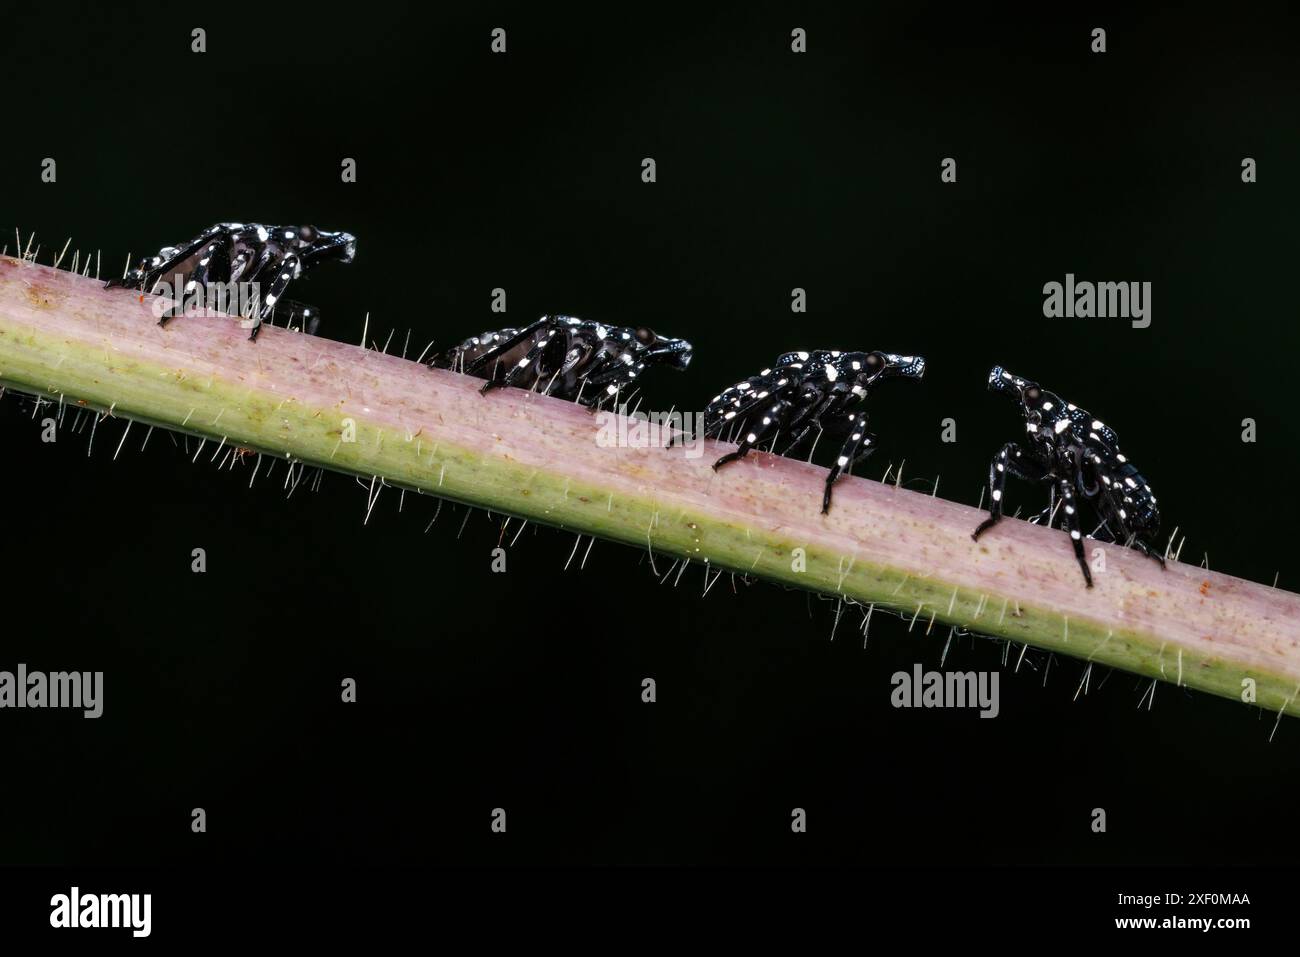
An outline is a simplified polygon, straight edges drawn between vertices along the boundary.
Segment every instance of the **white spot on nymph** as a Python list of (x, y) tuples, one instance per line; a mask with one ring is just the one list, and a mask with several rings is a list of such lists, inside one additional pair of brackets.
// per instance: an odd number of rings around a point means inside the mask
[(845, 456), (839, 456), (837, 460), (838, 466), (842, 467), (847, 464), (848, 458)]
[(851, 391), (856, 395), (860, 396), (865, 394), (865, 388), (860, 385), (854, 385)]
[(761, 371), (760, 375), (764, 375), (765, 376), (769, 374), (770, 374), (771, 370), (770, 368), (766, 368), (762, 370)]
[(1055, 433), (1059, 435), (1070, 427), (1070, 421), (1067, 419), (1060, 419), (1055, 425), (1054, 429)]
[(1136, 482), (1130, 477), (1126, 477), (1124, 480), (1126, 486), (1132, 489), (1137, 487)]
[(726, 412), (724, 416), (724, 420), (729, 420), (735, 417), (737, 413), (735, 410), (731, 410)]
[(769, 425), (771, 422), (771, 418), (766, 416), (762, 419), (762, 425)]
[(517, 364), (517, 368), (522, 368), (528, 365), (530, 360), (526, 357), (520, 360)]
[(996, 489), (992, 491), (992, 497), (994, 501), (1000, 501), (1002, 497), (1002, 491), (1000, 490)]
[(625, 354), (621, 357), (621, 361), (625, 364), (630, 364), (633, 362), (633, 358), (631, 354)]
[(293, 239), (294, 234), (290, 231), (284, 231), (284, 239)]
[(833, 382), (837, 380), (838, 374), (836, 368), (829, 365), (825, 367), (824, 373), (827, 380)]
[(1043, 403), (1043, 409), (1046, 411), (1050, 411), (1055, 406), (1050, 401)]
[(1077, 411), (1077, 407), (1072, 403), (1067, 403), (1067, 407), (1070, 412)]
[(607, 386), (607, 391), (606, 389), (608, 395), (613, 395), (617, 394), (618, 390), (618, 386), (612, 385)]
[(1029, 422), (1031, 423), (1026, 423), (1026, 428), (1028, 432), (1035, 433), (1039, 430), (1035, 423)]
[(757, 437), (756, 434), (751, 432), (746, 437), (746, 442), (753, 443), (757, 441)]
[(861, 369), (861, 365), (860, 361), (855, 360), (851, 364), (852, 369), (856, 371)]
[(1124, 521), (1127, 517), (1125, 510), (1121, 508), (1118, 512), (1119, 516)]
[(802, 351), (797, 353), (798, 358), (803, 361), (809, 360), (809, 353)]
[(1094, 430), (1100, 430), (1104, 428), (1104, 424), (1099, 420), (1094, 419), (1091, 424), (1091, 428)]
[(266, 301), (267, 306), (273, 306), (277, 300), (277, 297), (273, 294), (268, 294)]
[(258, 225), (257, 231), (258, 241), (265, 242), (269, 238), (269, 234), (264, 227)]
[(206, 266), (209, 264), (210, 260), (207, 256), (199, 261), (201, 266)]
[(1127, 461), (1126, 457), (1122, 454), (1116, 454), (1116, 460), (1121, 463), (1125, 463)]
[(1074, 506), (1070, 505), (1065, 506), (1065, 511), (1067, 515), (1073, 515), (1075, 512)]
[(1071, 530), (1070, 537), (1075, 540), (1079, 540), (1081, 536), (1079, 530)]

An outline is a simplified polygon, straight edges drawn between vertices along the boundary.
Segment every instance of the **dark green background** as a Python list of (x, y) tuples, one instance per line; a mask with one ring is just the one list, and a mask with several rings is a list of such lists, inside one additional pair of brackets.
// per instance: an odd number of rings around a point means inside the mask
[[(448, 343), (494, 325), (489, 290), (507, 288), (511, 323), (558, 311), (690, 337), (697, 351), (690, 371), (646, 380), (650, 408), (693, 408), (789, 348), (919, 351), (931, 360), (924, 386), (880, 389), (872, 415), (884, 447), (863, 471), (874, 478), (903, 457), (910, 483), (974, 505), (991, 452), (1020, 428), (1013, 409), (984, 393), (987, 367), (1002, 362), (1106, 418), (1157, 490), (1167, 523), (1188, 534), (1183, 556), (1237, 576), (1298, 587), (1295, 235), (1300, 167), (1294, 25), (1253, 5), (1214, 15), (1046, 17), (908, 4), (873, 11), (642, 6), (593, 14), (490, 5), (478, 10), (284, 5), (237, 13), (211, 4), (178, 14), (63, 5), (7, 9), (0, 51), (7, 134), (0, 155), (0, 235), (36, 230), (43, 260), (68, 237), (112, 266), (221, 220), (312, 223), (359, 237), (357, 262), (316, 272), (291, 294), (325, 310), (324, 335), (356, 342), (368, 311), (372, 338)], [(597, 542), (585, 570), (562, 570), (574, 537), (529, 525), (499, 576), (488, 568), (501, 521), (447, 506), (426, 536), (435, 502), (386, 490), (365, 527), (366, 490), (339, 475), (286, 501), (279, 484), (194, 464), (160, 432), (140, 454), (138, 428), (114, 462), (121, 422), (46, 445), (27, 407), (0, 403), (5, 502), (0, 668), (105, 670), (106, 715), (95, 723), (64, 713), (3, 712), (3, 862), (385, 861), (444, 862), (1280, 863), (1297, 852), (1300, 725), (1244, 706), (1160, 684), (1152, 711), (1136, 707), (1148, 684), (1118, 672), (1075, 703), (1080, 664), (1033, 654), (1002, 675), (1001, 717), (891, 709), (889, 675), (918, 661), (936, 668), (944, 639), (877, 614), (865, 652), (851, 611), (830, 641), (835, 604), (761, 584), (703, 590), (701, 569), (660, 586), (637, 550)], [(1043, 319), (1041, 287), (1064, 276), (1153, 282), (1153, 325)], [(998, 669), (1003, 646), (970, 638), (953, 643), (949, 668)], [(491, 807), (509, 809), (508, 837), (488, 834)], [(359, 705), (337, 702), (341, 677), (359, 679)], [(810, 834), (789, 834), (790, 807), (809, 810)], [(1089, 53), (1089, 30), (1108, 27), (1109, 53)], [(508, 55), (489, 54), (491, 27), (508, 29)], [(806, 317), (788, 311), (793, 286), (809, 290)], [(208, 809), (209, 834), (189, 833), (193, 806)], [(958, 184), (939, 183), (942, 157), (958, 159)], [(1090, 833), (1091, 808), (1108, 809), (1109, 833)], [(359, 183), (340, 183), (342, 157), (358, 159)], [(191, 548), (207, 549), (209, 573), (190, 574)], [(1240, 182), (1241, 157), (1259, 161), (1259, 183)], [(658, 704), (638, 701), (645, 675), (658, 679)], [(808, 30), (808, 54), (789, 52), (792, 27)], [(192, 27), (208, 29), (208, 53), (190, 53)], [(58, 160), (57, 184), (39, 182), (44, 156)], [(658, 183), (640, 182), (643, 156), (658, 160)], [(1258, 443), (1240, 442), (1242, 418), (1258, 420)], [(940, 420), (952, 416), (959, 442), (940, 443)], [(1021, 487), (1011, 503), (1041, 504)]]

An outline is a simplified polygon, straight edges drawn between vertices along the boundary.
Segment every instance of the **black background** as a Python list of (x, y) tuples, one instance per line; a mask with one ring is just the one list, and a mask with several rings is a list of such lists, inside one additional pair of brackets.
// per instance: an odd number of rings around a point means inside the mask
[[(746, 6), (605, 10), (285, 5), (163, 13), (66, 4), (8, 9), (0, 49), (7, 132), (0, 160), (1, 229), (38, 233), (44, 263), (62, 243), (103, 252), (105, 271), (217, 221), (312, 223), (358, 236), (356, 263), (317, 271), (292, 294), (324, 309), (323, 335), (356, 343), (367, 311), (371, 338), (419, 350), (491, 327), (490, 289), (506, 288), (510, 323), (558, 311), (690, 337), (697, 358), (684, 377), (663, 370), (645, 381), (650, 408), (692, 408), (790, 348), (890, 349), (929, 357), (924, 386), (880, 390), (872, 415), (884, 446), (861, 472), (874, 479), (905, 457), (907, 484), (975, 505), (990, 453), (1018, 430), (1015, 410), (984, 393), (986, 369), (999, 361), (1107, 418), (1157, 490), (1167, 522), (1188, 534), (1183, 560), (1295, 589), (1296, 360), (1297, 80), (1294, 25), (1251, 4), (1218, 14), (1050, 15), (906, 4), (871, 10)], [(30, 409), (10, 397), (0, 404), (4, 501), (2, 668), (104, 670), (105, 717), (12, 710), (1, 715), (5, 864), (426, 863), (1280, 864), (1297, 852), (1298, 726), (1249, 707), (1161, 683), (1148, 711), (1145, 680), (1101, 670), (1075, 702), (1080, 664), (1013, 649), (1001, 681), (1001, 716), (891, 708), (890, 674), (937, 663), (945, 638), (877, 614), (865, 652), (853, 610), (830, 640), (836, 604), (762, 584), (704, 588), (699, 569), (660, 586), (637, 550), (597, 542), (584, 570), (564, 569), (574, 536), (528, 525), (501, 576), (489, 570), (502, 519), (447, 506), (426, 535), (435, 501), (385, 490), (365, 526), (366, 489), (335, 474), (285, 500), (283, 467), (249, 491), (247, 467), (226, 472), (136, 428), (115, 460), (121, 421), (44, 444)], [(1041, 288), (1069, 271), (1083, 279), (1152, 281), (1153, 325), (1043, 318)], [(1002, 669), (1002, 645), (965, 637), (949, 651), (949, 668)], [(339, 703), (342, 677), (358, 679), (359, 704)], [(508, 835), (489, 833), (489, 810), (508, 810)], [(1089, 52), (1091, 27), (1108, 28), (1108, 53)], [(508, 29), (508, 54), (489, 53), (492, 27)], [(794, 286), (808, 289), (808, 315), (790, 314)], [(808, 809), (809, 833), (790, 833), (793, 806)], [(808, 30), (808, 54), (790, 53), (792, 27)], [(1241, 183), (1242, 157), (1259, 161), (1259, 183)], [(207, 809), (209, 832), (190, 833), (191, 808)], [(341, 158), (357, 159), (358, 183), (340, 183)], [(958, 183), (941, 184), (939, 162), (957, 158)], [(207, 549), (208, 574), (190, 573), (192, 548)], [(658, 703), (640, 703), (644, 676), (658, 680)], [(207, 54), (189, 52), (194, 26), (207, 29)], [(39, 182), (45, 156), (58, 160), (57, 184)], [(1258, 420), (1258, 443), (1240, 441), (1242, 418)], [(1090, 831), (1092, 808), (1108, 810), (1108, 833)], [(958, 442), (940, 442), (942, 418), (957, 419)], [(645, 156), (657, 159), (658, 183), (640, 181)]]

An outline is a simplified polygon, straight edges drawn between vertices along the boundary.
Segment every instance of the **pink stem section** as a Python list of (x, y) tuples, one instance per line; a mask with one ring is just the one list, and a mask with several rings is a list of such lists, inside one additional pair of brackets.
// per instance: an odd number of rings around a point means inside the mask
[(758, 452), (715, 473), (710, 464), (731, 446), (710, 441), (701, 448), (610, 448), (596, 440), (604, 420), (568, 403), (509, 389), (479, 396), (481, 382), (355, 346), (270, 327), (254, 343), (230, 316), (185, 316), (157, 325), (153, 299), (50, 268), (0, 257), (0, 382), (57, 401), (76, 402), (211, 438), (390, 482), (587, 534), (651, 548), (652, 554), (705, 563), (889, 609), (930, 630), (936, 622), (1022, 642), (1293, 713), (1300, 713), (1300, 596), (1173, 561), (1165, 568), (1130, 549), (1089, 542), (1106, 560), (1093, 589), (1086, 589), (1065, 534), (1008, 518), (976, 543), (969, 536), (984, 514), (970, 507), (873, 481), (846, 476), (837, 486), (830, 515), (820, 515), (823, 468)]

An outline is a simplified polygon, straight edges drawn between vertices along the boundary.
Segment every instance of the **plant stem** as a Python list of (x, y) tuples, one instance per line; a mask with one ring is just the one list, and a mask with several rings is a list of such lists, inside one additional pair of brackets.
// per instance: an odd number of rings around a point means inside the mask
[(758, 452), (716, 473), (710, 463), (729, 446), (713, 442), (670, 448), (607, 448), (596, 440), (603, 420), (574, 404), (511, 389), (480, 396), (481, 382), (367, 349), (267, 326), (254, 343), (230, 316), (183, 316), (158, 326), (150, 298), (16, 258), (0, 257), (0, 384), (57, 402), (69, 402), (269, 454), (407, 487), (505, 514), (651, 550), (659, 574), (675, 560), (762, 578), (904, 615), (917, 635), (952, 625), (1243, 701), (1243, 679), (1253, 679), (1255, 700), (1263, 709), (1300, 715), (1300, 596), (1172, 561), (1167, 568), (1129, 549), (1089, 542), (1105, 553), (1105, 568), (1087, 590), (1064, 534), (1009, 518), (975, 543), (969, 534), (983, 516), (973, 508), (856, 477), (840, 481), (829, 516), (819, 514), (823, 468)]

